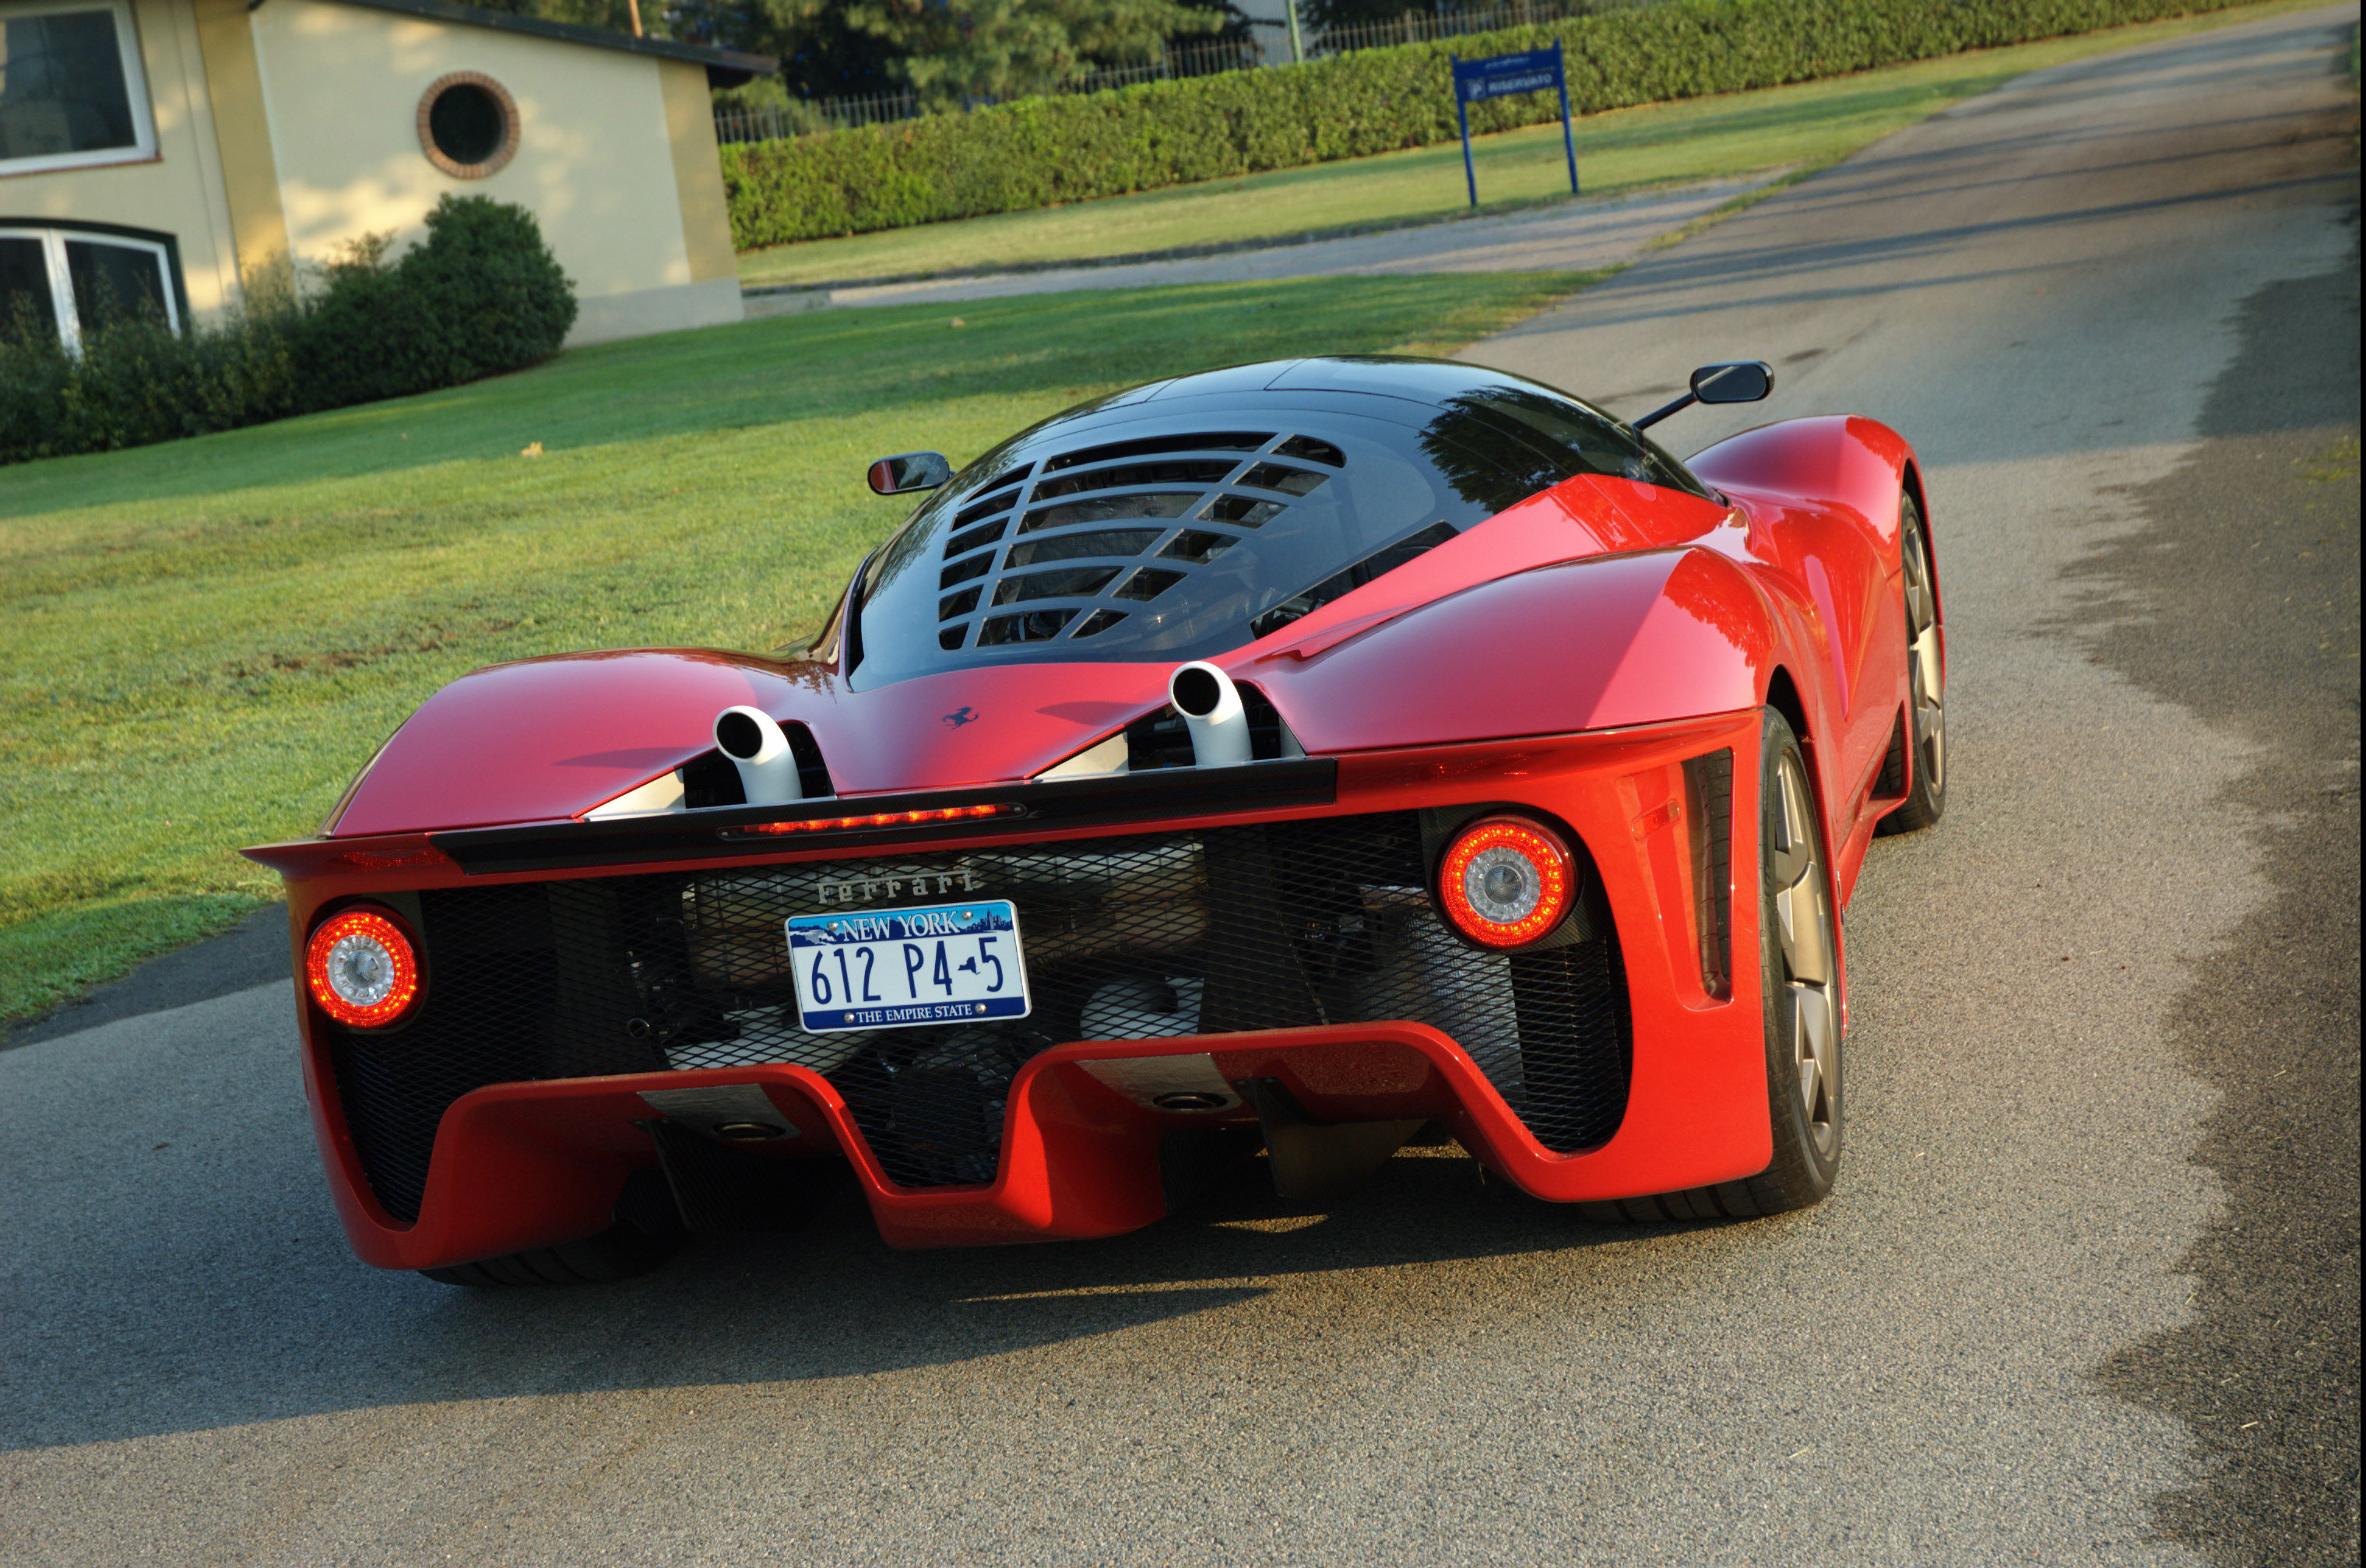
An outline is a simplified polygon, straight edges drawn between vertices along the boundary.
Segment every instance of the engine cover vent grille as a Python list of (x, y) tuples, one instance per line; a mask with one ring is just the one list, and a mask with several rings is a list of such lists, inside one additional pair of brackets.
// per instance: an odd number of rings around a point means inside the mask
[[(1337, 446), (1317, 438), (1266, 433), (1221, 432), (1155, 436), (1064, 452), (1045, 460), (1029, 483), (1008, 487), (959, 512), (944, 545), (939, 576), (939, 644), (947, 650), (1089, 637), (1104, 632), (1216, 560), (1235, 543), (1322, 486), (1346, 463)], [(1146, 556), (1161, 565), (1134, 566)]]

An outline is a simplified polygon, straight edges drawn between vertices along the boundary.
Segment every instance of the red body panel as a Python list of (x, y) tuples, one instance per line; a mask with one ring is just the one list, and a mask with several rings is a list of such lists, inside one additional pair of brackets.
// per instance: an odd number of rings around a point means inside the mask
[(1827, 416), (1759, 427), (1706, 449), (1689, 462), (1696, 474), (1731, 494), (1750, 520), (1739, 546), (1764, 581), (1791, 598), (1790, 657), (1786, 660), (1808, 720), (1803, 739), (1823, 798), (1843, 903), (1851, 893), (1878, 818), (1897, 797), (1876, 800), (1870, 794), (1906, 702), (1899, 533), (1899, 496), (1912, 480), (1913, 454), (1902, 436), (1876, 422), (1854, 416)]
[[(1253, 1071), (1303, 1088), (1309, 1111), (1338, 1120), (1437, 1116), (1507, 1177), (1538, 1196), (1563, 1201), (1628, 1195), (1735, 1178), (1763, 1168), (1768, 1155), (1763, 1055), (1754, 967), (1738, 964), (1731, 998), (1707, 995), (1697, 966), (1691, 861), (1684, 852), (1680, 762), (1723, 745), (1734, 748), (1735, 864), (1755, 863), (1756, 707), (1736, 713), (1617, 732), (1362, 754), (1343, 762), (1336, 815), (1472, 802), (1516, 801), (1562, 819), (1591, 847), (1616, 923), (1633, 936), (1628, 976), (1636, 1035), (1655, 1046), (1637, 1053), (1627, 1119), (1609, 1145), (1583, 1156), (1549, 1155), (1529, 1136), (1459, 1048), (1431, 1029), (1410, 1023), (1181, 1038), (1048, 1053), (1025, 1068), (1010, 1100), (1003, 1177), (989, 1189), (902, 1191), (880, 1174), (825, 1081), (791, 1066), (501, 1085), (467, 1095), (446, 1113), (420, 1221), (403, 1226), (377, 1207), (338, 1111), (317, 1010), (305, 1009), (307, 1082), (340, 1212), (358, 1253), (383, 1267), (424, 1268), (580, 1235), (632, 1165), (650, 1163), (646, 1138), (632, 1127), (640, 1089), (762, 1081), (801, 1128), (795, 1153), (845, 1151), (854, 1161), (885, 1235), (902, 1246), (1111, 1234), (1157, 1218), (1155, 1142), (1140, 1135), (1154, 1118), (1055, 1066), (1082, 1057), (1214, 1051), (1266, 1063)], [(292, 930), (308, 931), (319, 909), (373, 892), (533, 879), (527, 874), (471, 878), (417, 839), (294, 845), (269, 856), (288, 875)], [(1734, 950), (1755, 952), (1756, 902), (1735, 903)], [(1150, 1209), (1109, 1198), (1110, 1182), (1149, 1192)], [(810, 851), (749, 858), (749, 864), (828, 858)], [(670, 869), (637, 863), (618, 874)]]
[[(990, 1186), (904, 1190), (887, 1179), (826, 1079), (790, 1065), (494, 1085), (464, 1096), (445, 1113), (418, 1222), (396, 1223), (373, 1200), (340, 1110), (319, 1013), (304, 1006), (306, 1078), (332, 1190), (356, 1251), (382, 1267), (433, 1268), (597, 1232), (625, 1173), (652, 1162), (642, 1089), (760, 1083), (798, 1134), (779, 1155), (846, 1154), (889, 1241), (916, 1247), (1112, 1235), (1162, 1215), (1156, 1134), (1179, 1118), (1139, 1109), (1073, 1065), (1116, 1055), (1214, 1053), (1228, 1077), (1279, 1077), (1322, 1119), (1437, 1118), (1490, 1167), (1538, 1197), (1565, 1201), (1668, 1191), (1755, 1174), (1771, 1154), (1757, 953), (1759, 709), (1771, 699), (1796, 702), (1843, 899), (1878, 817), (1898, 797), (1873, 795), (1906, 693), (1897, 510), (1912, 458), (1902, 439), (1869, 420), (1816, 420), (1765, 426), (1707, 450), (1692, 464), (1729, 505), (1628, 481), (1572, 479), (1216, 662), (1261, 689), (1309, 753), (1339, 760), (1333, 807), (1222, 818), (1227, 823), (1513, 802), (1567, 824), (1593, 855), (1625, 955), (1635, 1051), (1626, 1120), (1606, 1145), (1578, 1156), (1547, 1153), (1455, 1042), (1419, 1023), (1390, 1023), (1060, 1046), (1028, 1062), (1009, 1092), (1000, 1173)], [(428, 842), (429, 831), (497, 823), (564, 822), (707, 749), (715, 712), (743, 702), (810, 727), (841, 795), (1026, 779), (1164, 703), (1166, 664), (1019, 664), (852, 689), (828, 663), (676, 649), (571, 656), (479, 671), (432, 698), (390, 742), (326, 838), (249, 852), (287, 875), (294, 943), (330, 906), (375, 894), (538, 879), (551, 872), (469, 875)], [(1732, 995), (1710, 996), (1700, 975), (1682, 762), (1723, 746), (1732, 749)], [(832, 859), (827, 845), (734, 858), (734, 867)], [(1091, 837), (1128, 829), (996, 834), (996, 844)], [(982, 841), (966, 836), (897, 843), (898, 854)], [(638, 863), (569, 878), (691, 868)]]

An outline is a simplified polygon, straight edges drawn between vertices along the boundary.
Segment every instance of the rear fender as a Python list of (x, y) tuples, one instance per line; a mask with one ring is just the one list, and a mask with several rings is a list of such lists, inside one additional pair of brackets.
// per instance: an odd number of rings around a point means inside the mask
[(1308, 750), (1325, 753), (1619, 728), (1756, 707), (1778, 642), (1772, 607), (1744, 568), (1710, 550), (1684, 548), (1603, 557), (1545, 567), (1482, 583), (1304, 657), (1292, 649), (1256, 660), (1240, 674), (1258, 682)]
[(1825, 416), (1785, 421), (1747, 431), (1706, 448), (1687, 461), (1696, 475), (1717, 488), (1748, 498), (1762, 498), (1784, 505), (1804, 504), (1847, 519), (1874, 541), (1887, 568), (1894, 573), (1898, 562), (1898, 503), (1915, 458), (1911, 448), (1900, 434), (1876, 421), (1857, 416)]
[(1797, 585), (1818, 604), (1799, 623), (1795, 646), (1804, 654), (1794, 668), (1810, 723), (1809, 742), (1837, 856), (1852, 874), (1872, 822), (1854, 815), (1903, 716), (1901, 499), (1921, 486), (1912, 449), (1897, 432), (1876, 421), (1853, 415), (1784, 421), (1743, 433), (1703, 450), (1689, 461), (1696, 474), (1729, 494), (1751, 517), (1750, 552), (1773, 569), (1765, 581)]

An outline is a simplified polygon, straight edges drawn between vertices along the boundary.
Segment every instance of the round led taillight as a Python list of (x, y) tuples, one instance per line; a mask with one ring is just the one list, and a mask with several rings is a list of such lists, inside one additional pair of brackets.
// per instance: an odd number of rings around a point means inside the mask
[(1488, 948), (1515, 949), (1538, 941), (1556, 931), (1570, 912), (1577, 889), (1576, 868), (1567, 845), (1547, 829), (1523, 818), (1487, 818), (1468, 828), (1448, 850), (1440, 867), (1438, 891), (1442, 908), (1457, 930), (1471, 941)]
[(407, 931), (391, 915), (371, 908), (352, 908), (333, 916), (316, 929), (306, 949), (306, 979), (312, 999), (336, 1021), (354, 1028), (380, 1028), (394, 1022), (412, 1005), (420, 992), (420, 971), (414, 945)]

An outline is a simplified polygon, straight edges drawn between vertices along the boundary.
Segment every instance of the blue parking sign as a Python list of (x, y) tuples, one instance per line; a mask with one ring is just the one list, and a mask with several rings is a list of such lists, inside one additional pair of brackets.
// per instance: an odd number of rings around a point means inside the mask
[(1551, 88), (1558, 90), (1572, 195), (1580, 192), (1562, 48), (1558, 39), (1551, 48), (1470, 61), (1449, 55), (1464, 155), (1470, 203), (1474, 209), (1478, 203), (1468, 119), (1468, 105), (1492, 98)]

